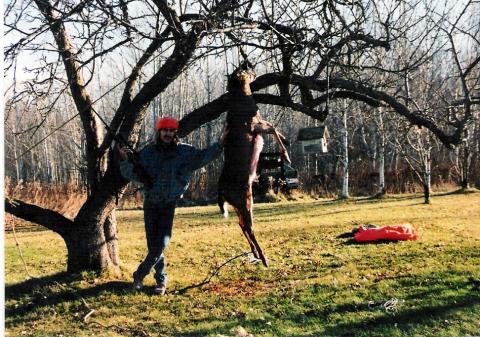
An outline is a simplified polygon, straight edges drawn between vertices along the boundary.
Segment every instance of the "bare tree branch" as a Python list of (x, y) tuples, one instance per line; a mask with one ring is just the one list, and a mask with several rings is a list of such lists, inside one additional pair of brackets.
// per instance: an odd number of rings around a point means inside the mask
[(47, 209), (15, 199), (11, 199), (7, 197), (5, 200), (5, 211), (20, 218), (40, 225), (62, 235), (68, 232), (74, 224), (73, 221), (54, 211)]

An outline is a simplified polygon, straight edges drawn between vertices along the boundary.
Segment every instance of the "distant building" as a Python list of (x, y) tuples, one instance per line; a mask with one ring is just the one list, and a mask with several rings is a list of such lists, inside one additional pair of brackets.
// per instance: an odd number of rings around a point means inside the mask
[(301, 154), (328, 153), (327, 143), (329, 136), (328, 130), (326, 126), (319, 126), (317, 127), (312, 127), (300, 129), (297, 138), (297, 143)]

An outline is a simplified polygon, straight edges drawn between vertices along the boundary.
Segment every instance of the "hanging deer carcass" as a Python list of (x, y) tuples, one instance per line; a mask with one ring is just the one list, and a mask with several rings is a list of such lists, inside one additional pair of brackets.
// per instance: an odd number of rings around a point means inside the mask
[(262, 120), (250, 89), (250, 84), (255, 78), (255, 73), (243, 65), (229, 76), (227, 88), (230, 96), (227, 114), (227, 122), (228, 132), (224, 145), (224, 166), (218, 183), (218, 201), (220, 209), (226, 217), (228, 214), (225, 202), (233, 206), (239, 219), (239, 224), (249, 244), (254, 257), (261, 260), (264, 265), (268, 266), (267, 260), (264, 255), (261, 248), (256, 239), (253, 229), (253, 207), (252, 184), (256, 176), (256, 170), (263, 144), (261, 133), (273, 133), (281, 148), (285, 161), (290, 162), (286, 149), (282, 141), (286, 139), (274, 129), (271, 123)]

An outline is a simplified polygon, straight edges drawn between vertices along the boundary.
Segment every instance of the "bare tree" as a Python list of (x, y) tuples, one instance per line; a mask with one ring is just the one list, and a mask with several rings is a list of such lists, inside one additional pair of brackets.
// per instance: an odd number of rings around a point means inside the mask
[[(12, 107), (25, 96), (48, 96), (52, 107), (59, 104), (59, 98), (68, 91), (74, 102), (85, 140), (84, 153), (89, 196), (73, 220), (54, 212), (19, 200), (6, 199), (6, 211), (55, 231), (65, 240), (68, 252), (68, 272), (75, 272), (85, 269), (101, 270), (119, 264), (115, 209), (115, 178), (117, 169), (111, 153), (115, 134), (120, 134), (134, 144), (139, 140), (143, 121), (152, 102), (172, 85), (187, 68), (201, 59), (226, 55), (223, 59), (236, 62), (243, 57), (253, 59), (259, 72), (266, 70), (265, 63), (271, 64), (273, 69), (260, 75), (252, 86), (257, 103), (283, 107), (285, 111), (298, 111), (317, 120), (324, 121), (330, 112), (322, 107), (328, 99), (350, 99), (364, 102), (374, 107), (387, 106), (413, 124), (427, 128), (448, 147), (459, 142), (471, 117), (471, 111), (465, 108), (454, 121), (430, 116), (409, 108), (391, 83), (372, 80), (375, 73), (401, 74), (407, 71), (413, 71), (434, 52), (435, 43), (419, 49), (438, 27), (424, 16), (415, 15), (415, 8), (421, 4), (419, 0), (404, 8), (392, 3), (373, 0), (351, 3), (337, 0), (296, 2), (286, 1), (249, 1), (241, 2), (221, 0), (208, 4), (202, 1), (187, 1), (181, 5), (164, 0), (70, 1), (34, 0), (34, 4), (12, 1), (5, 6), (5, 25), (9, 42), (5, 52), (8, 70), (15, 70), (16, 60), (30, 50), (40, 58), (28, 67), (32, 78), (9, 94)], [(105, 132), (102, 120), (108, 114), (99, 112), (98, 94), (93, 88), (94, 78), (114, 76), (101, 71), (107, 62), (116, 63), (125, 70), (126, 78), (108, 89), (123, 88), (109, 119), (109, 131)], [(178, 134), (183, 138), (202, 125), (216, 119), (225, 111), (227, 95), (221, 95), (188, 112), (182, 107), (177, 107), (183, 116)], [(404, 66), (382, 67), (373, 55), (380, 49), (394, 59), (395, 54), (390, 54), (400, 36), (410, 33), (415, 48)], [(414, 17), (408, 24), (398, 19), (403, 16)], [(122, 192), (125, 186), (123, 181), (119, 187)]]
[(424, 198), (424, 204), (430, 204), (431, 186), (432, 160), (432, 150), (433, 146), (431, 137), (425, 128), (421, 129), (414, 127), (406, 131), (402, 139), (395, 139), (397, 147), (405, 160), (417, 177), (423, 188)]
[[(461, 15), (467, 15), (472, 14), (473, 24), (477, 30), (470, 32), (468, 28), (461, 24), (458, 19), (455, 21), (447, 24), (442, 30), (448, 38), (448, 43), (451, 49), (453, 67), (452, 71), (454, 75), (452, 80), (457, 82), (455, 96), (460, 98), (453, 102), (451, 108), (452, 118), (455, 119), (458, 114), (465, 114), (470, 116), (472, 120), (478, 119), (478, 114), (476, 115), (473, 110), (475, 105), (480, 102), (480, 84), (479, 71), (480, 57), (479, 53), (480, 49), (480, 28), (478, 24), (479, 14), (474, 12), (475, 8), (478, 10), (480, 6), (473, 6), (473, 0), (463, 8)], [(475, 123), (471, 122), (464, 130), (462, 137), (462, 141), (456, 152), (457, 162), (459, 170), (460, 185), (462, 189), (469, 189), (470, 175), (472, 167), (475, 143), (473, 136)], [(460, 35), (463, 39), (458, 39)]]

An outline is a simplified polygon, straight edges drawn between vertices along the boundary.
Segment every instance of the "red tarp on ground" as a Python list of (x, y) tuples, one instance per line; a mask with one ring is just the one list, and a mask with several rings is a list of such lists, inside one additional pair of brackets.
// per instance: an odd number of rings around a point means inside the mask
[(390, 225), (377, 228), (366, 228), (360, 227), (354, 235), (355, 241), (360, 242), (365, 242), (381, 240), (417, 240), (418, 236), (416, 230), (409, 224), (401, 224), (403, 225), (390, 226)]

